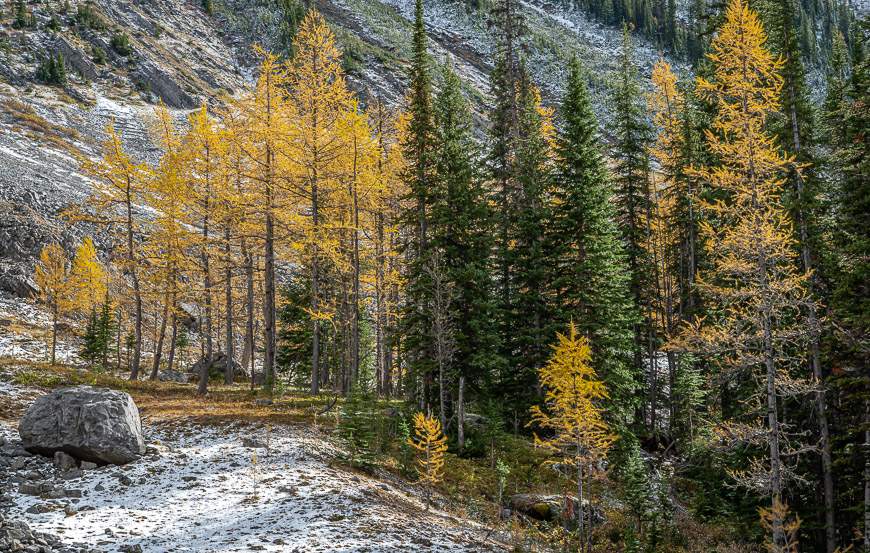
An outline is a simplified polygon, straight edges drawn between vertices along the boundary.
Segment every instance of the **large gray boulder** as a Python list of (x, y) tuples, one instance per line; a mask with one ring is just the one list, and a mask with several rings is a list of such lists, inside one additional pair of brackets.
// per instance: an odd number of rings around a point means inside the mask
[(145, 453), (145, 448), (139, 411), (130, 395), (120, 391), (81, 386), (56, 390), (37, 399), (27, 410), (19, 424), (19, 432), (25, 449), (30, 452), (50, 456), (60, 450), (81, 460), (104, 464), (123, 464), (133, 461)]

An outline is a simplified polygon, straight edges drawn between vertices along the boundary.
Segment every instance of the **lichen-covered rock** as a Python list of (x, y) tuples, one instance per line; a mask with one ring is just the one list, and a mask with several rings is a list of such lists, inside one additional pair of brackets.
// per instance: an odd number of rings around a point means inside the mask
[[(509, 506), (511, 510), (536, 520), (547, 521), (556, 521), (572, 526), (576, 521), (576, 515), (578, 507), (577, 498), (570, 496), (535, 494), (516, 494), (509, 497)], [(583, 500), (587, 518), (594, 526), (604, 521), (603, 511), (597, 506), (590, 504), (588, 500)]]
[(82, 460), (103, 464), (123, 464), (133, 461), (146, 452), (138, 409), (130, 396), (123, 392), (86, 386), (59, 389), (37, 399), (28, 409), (19, 424), (19, 431), (25, 450), (52, 457), (59, 450)]

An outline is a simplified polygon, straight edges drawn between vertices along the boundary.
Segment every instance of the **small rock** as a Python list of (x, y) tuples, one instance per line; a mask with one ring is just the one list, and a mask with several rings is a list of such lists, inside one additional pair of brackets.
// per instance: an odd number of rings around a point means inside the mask
[(41, 483), (32, 483), (24, 482), (19, 487), (19, 493), (26, 495), (31, 495), (36, 496), (40, 495), (43, 491)]
[(65, 505), (64, 510), (66, 516), (74, 516), (77, 512), (77, 511), (76, 507), (72, 504), (69, 503)]
[(65, 491), (64, 489), (65, 495), (65, 497), (72, 498), (81, 498), (83, 494), (82, 495), (82, 490), (78, 489), (66, 489)]
[(262, 407), (269, 406), (273, 405), (273, 400), (266, 398), (264, 399), (259, 399), (255, 400), (255, 405), (259, 407)]
[(124, 474), (120, 474), (116, 477), (120, 483), (121, 484), (125, 486), (129, 486), (133, 483), (132, 479), (128, 476)]
[(76, 479), (81, 477), (83, 473), (80, 468), (74, 468), (67, 471), (62, 474), (62, 478), (65, 480), (71, 480)]
[(69, 470), (77, 466), (77, 462), (75, 458), (68, 454), (62, 451), (56, 451), (54, 454), (54, 463), (60, 470), (65, 471)]
[(48, 504), (40, 503), (36, 503), (26, 510), (27, 513), (36, 514), (40, 514), (50, 512), (53, 510)]
[(98, 465), (95, 463), (87, 461), (82, 461), (80, 465), (81, 470), (91, 470), (96, 469)]
[(143, 550), (140, 544), (126, 544), (119, 547), (119, 552), (124, 553), (143, 553)]
[(182, 480), (186, 482), (190, 482), (198, 480), (196, 476), (182, 476)]
[(20, 457), (14, 457), (10, 466), (14, 470), (19, 470), (23, 469), (26, 465), (27, 458), (18, 456)]
[(250, 448), (265, 448), (266, 446), (264, 443), (256, 439), (246, 437), (242, 439), (242, 443), (243, 447)]
[(105, 490), (105, 487), (101, 484), (103, 483), (99, 483), (94, 487), (94, 491), (100, 492)]

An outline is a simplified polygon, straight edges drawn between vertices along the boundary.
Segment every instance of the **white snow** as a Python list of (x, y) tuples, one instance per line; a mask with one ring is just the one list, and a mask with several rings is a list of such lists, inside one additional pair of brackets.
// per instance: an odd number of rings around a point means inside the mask
[[(427, 513), (418, 499), (377, 480), (329, 466), (337, 451), (316, 431), (306, 427), (280, 427), (268, 432), (262, 427), (242, 426), (205, 427), (179, 423), (146, 428), (152, 453), (126, 466), (84, 471), (82, 478), (62, 483), (65, 489), (81, 489), (83, 496), (76, 505), (79, 512), (72, 516), (65, 515), (61, 499), (53, 513), (25, 514), (26, 508), (46, 500), (10, 491), (14, 502), (9, 515), (26, 519), (31, 528), (59, 535), (66, 542), (80, 542), (111, 551), (123, 545), (141, 545), (143, 552), (244, 552), (255, 550), (288, 552), (503, 551), (502, 545), (486, 541), (486, 529), (435, 510)], [(242, 444), (243, 439), (254, 437), (270, 447), (249, 448)], [(14, 431), (10, 425), (0, 423), (0, 434), (10, 436)], [(119, 474), (133, 479), (128, 487), (118, 481)]]

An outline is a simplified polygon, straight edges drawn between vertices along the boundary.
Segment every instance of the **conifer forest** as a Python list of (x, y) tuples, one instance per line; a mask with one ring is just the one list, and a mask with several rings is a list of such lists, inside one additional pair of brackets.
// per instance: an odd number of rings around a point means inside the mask
[(0, 19), (0, 552), (479, 551), (621, 553), (870, 553), (870, 7), (857, 0), (121, 0), (3, 0)]

